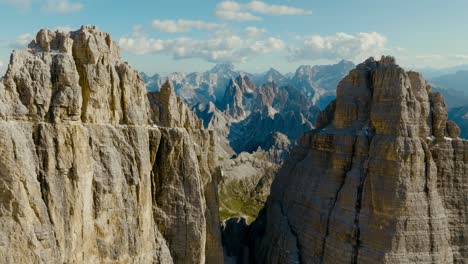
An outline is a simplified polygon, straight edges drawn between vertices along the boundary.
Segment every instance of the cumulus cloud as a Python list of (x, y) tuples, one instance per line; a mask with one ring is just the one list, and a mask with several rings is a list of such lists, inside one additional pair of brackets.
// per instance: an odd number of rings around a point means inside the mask
[(72, 2), (68, 0), (47, 0), (44, 6), (43, 5), (43, 10), (49, 13), (55, 13), (64, 14), (76, 12), (81, 11), (84, 7), (82, 3), (78, 2)]
[(250, 26), (252, 27), (249, 27), (245, 28), (245, 34), (250, 37), (254, 37), (259, 36), (266, 32), (266, 29), (254, 27)]
[(256, 41), (249, 47), (252, 52), (256, 54), (263, 54), (270, 53), (274, 51), (281, 50), (285, 48), (285, 44), (282, 40), (272, 37), (269, 38), (265, 40), (260, 40)]
[(283, 5), (271, 5), (261, 1), (252, 1), (245, 4), (241, 4), (235, 1), (224, 1), (217, 4), (215, 13), (217, 17), (228, 20), (245, 21), (250, 21), (261, 20), (261, 18), (251, 13), (256, 13), (260, 14), (277, 16), (292, 15), (305, 15), (313, 13), (309, 10)]
[(177, 20), (154, 20), (152, 23), (152, 27), (160, 31), (172, 33), (187, 32), (193, 29), (204, 30), (212, 30), (221, 28), (225, 25), (214, 23), (210, 23), (198, 20), (188, 20), (181, 19)]
[(270, 5), (264, 2), (260, 1), (253, 1), (245, 5), (250, 10), (258, 13), (272, 15), (276, 16), (291, 15), (305, 15), (313, 13), (309, 10), (293, 7), (282, 5)]
[(234, 1), (224, 1), (219, 3), (218, 3), (216, 7), (215, 15), (219, 18), (227, 20), (242, 21), (256, 21), (261, 20), (261, 18), (252, 14), (252, 13), (245, 11), (242, 10), (243, 6), (240, 4)]
[(202, 40), (187, 38), (166, 39), (166, 40), (143, 37), (123, 37), (119, 40), (119, 44), (123, 50), (129, 53), (143, 55), (141, 54), (157, 53), (170, 55), (175, 59), (180, 59), (197, 58), (216, 63), (223, 62), (244, 62), (253, 57), (263, 54), (270, 53), (284, 49), (285, 45), (282, 40), (275, 38), (271, 38), (259, 40), (242, 37), (235, 35), (220, 37), (216, 35), (208, 39)]
[(305, 37), (300, 47), (291, 48), (289, 56), (290, 60), (294, 60), (309, 59), (313, 60), (322, 59), (327, 59), (332, 60), (343, 59), (360, 60), (367, 57), (380, 55), (387, 50), (385, 47), (387, 40), (384, 36), (376, 32), (372, 32), (368, 33), (360, 33), (353, 35), (352, 34), (340, 33), (330, 36), (324, 36), (316, 35)]

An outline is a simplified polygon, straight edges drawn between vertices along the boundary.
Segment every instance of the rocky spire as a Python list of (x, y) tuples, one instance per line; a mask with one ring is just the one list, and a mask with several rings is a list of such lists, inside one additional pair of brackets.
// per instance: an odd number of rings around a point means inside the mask
[(201, 128), (202, 124), (176, 96), (170, 81), (158, 93), (149, 95), (152, 103), (150, 108), (144, 83), (137, 72), (120, 59), (118, 48), (109, 35), (91, 26), (67, 33), (42, 29), (27, 50), (14, 51), (5, 77), (0, 80), (0, 263), (223, 263), (218, 213), (217, 182), (220, 176), (213, 132)]
[(243, 93), (241, 88), (235, 80), (232, 78), (227, 87), (224, 95), (222, 100), (220, 104), (220, 109), (233, 118), (241, 118), (245, 116), (245, 111), (243, 105)]
[(94, 26), (84, 26), (79, 30), (66, 33), (44, 29), (39, 31), (27, 50), (14, 51), (11, 57), (11, 62), (4, 81), (5, 89), (0, 91), (0, 97), (5, 107), (0, 109), (0, 119), (35, 120), (58, 123), (66, 121), (80, 121), (87, 123), (134, 124), (142, 125), (148, 123), (148, 103), (145, 86), (138, 74), (126, 63), (121, 61), (118, 47), (109, 34), (98, 31)]
[(171, 81), (167, 80), (161, 87), (159, 91), (155, 92), (149, 92), (148, 95), (152, 111), (153, 122), (159, 126), (170, 127), (180, 127), (201, 129), (203, 127), (202, 123), (190, 109), (176, 95), (174, 87)]
[(263, 211), (250, 229), (252, 260), (258, 263), (462, 263), (468, 259), (467, 207), (462, 205), (468, 200), (468, 186), (458, 183), (466, 181), (468, 168), (468, 142), (458, 138), (458, 129), (454, 123), (448, 122), (442, 96), (431, 92), (429, 85), (418, 73), (404, 71), (391, 56), (380, 60), (368, 59), (353, 70), (338, 85), (336, 100), (320, 116), (319, 129), (306, 133), (299, 141), (299, 145), (291, 151), (291, 156), (274, 180), (271, 193)]
[(239, 75), (235, 80), (235, 82), (239, 87), (240, 88), (243, 95), (250, 93), (252, 93), (255, 89), (255, 85), (251, 79), (246, 75)]

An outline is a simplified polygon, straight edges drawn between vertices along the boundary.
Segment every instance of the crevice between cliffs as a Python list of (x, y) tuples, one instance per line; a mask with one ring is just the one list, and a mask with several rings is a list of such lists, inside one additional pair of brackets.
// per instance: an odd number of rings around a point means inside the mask
[(427, 212), (429, 232), (429, 240), (430, 252), (431, 258), (433, 263), (437, 263), (434, 255), (435, 250), (435, 246), (434, 229), (432, 222), (432, 214), (433, 216), (431, 204), (432, 197), (430, 187), (430, 176), (432, 156), (430, 151), (426, 143), (420, 140), (421, 145), (424, 151), (425, 173), (425, 182), (424, 191), (426, 196), (427, 206)]
[(79, 84), (81, 88), (82, 101), (81, 114), (81, 121), (84, 123), (88, 122), (87, 121), (87, 108), (89, 103), (90, 93), (90, 88), (88, 83), (86, 80), (86, 70), (84, 66), (77, 61), (77, 54), (76, 56), (75, 51), (73, 48), (72, 53), (73, 59), (75, 63), (75, 66), (79, 76)]
[(355, 215), (354, 224), (355, 232), (354, 230), (355, 244), (353, 245), (352, 258), (352, 263), (354, 264), (358, 263), (359, 252), (361, 245), (360, 237), (361, 235), (360, 224), (360, 220), (362, 205), (364, 191), (364, 187), (368, 176), (369, 156), (370, 147), (372, 140), (372, 136), (367, 138), (368, 144), (367, 157), (363, 160), (363, 164), (362, 172), (360, 175), (360, 181), (358, 186), (357, 193), (355, 208)]
[(296, 242), (297, 254), (298, 264), (303, 263), (301, 251), (301, 245), (299, 239), (298, 234), (294, 229), (294, 228), (285, 212), (284, 208), (282, 203), (280, 202), (279, 204), (281, 212), (281, 213), (286, 220), (286, 222), (289, 228), (292, 235), (296, 238)]
[(332, 215), (338, 201), (339, 196), (346, 182), (347, 176), (348, 174), (351, 170), (353, 166), (353, 162), (355, 151), (355, 150), (358, 137), (357, 134), (354, 139), (354, 141), (352, 145), (352, 149), (350, 154), (351, 158), (350, 162), (343, 175), (343, 178), (335, 194), (333, 202), (328, 212), (326, 226), (326, 230), (325, 235), (322, 242), (322, 246), (320, 258), (320, 263), (324, 263), (324, 259), (326, 251), (326, 243), (330, 233), (330, 223)]

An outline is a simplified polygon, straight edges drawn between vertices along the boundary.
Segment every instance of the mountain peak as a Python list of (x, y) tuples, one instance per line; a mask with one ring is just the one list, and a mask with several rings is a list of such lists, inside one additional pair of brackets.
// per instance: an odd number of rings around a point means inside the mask
[(212, 73), (222, 73), (231, 72), (235, 70), (235, 68), (233, 64), (231, 63), (218, 63), (220, 64), (216, 64), (210, 71)]
[(302, 65), (297, 68), (299, 69), (297, 69), (295, 74), (298, 75), (309, 75), (311, 74), (313, 69), (312, 66), (308, 65)]
[[(250, 237), (255, 236), (248, 252), (255, 252), (255, 261), (259, 263), (277, 263), (284, 259), (300, 263), (302, 256), (325, 263), (378, 263), (382, 262), (395, 263), (463, 263), (466, 259), (465, 253), (468, 238), (459, 234), (466, 234), (466, 207), (454, 206), (466, 203), (467, 190), (456, 185), (466, 174), (467, 142), (459, 139), (460, 129), (452, 122), (448, 121), (443, 96), (431, 92), (430, 87), (420, 74), (406, 71), (397, 65), (394, 58), (385, 56), (378, 60), (370, 58), (350, 72), (338, 85), (336, 100), (329, 104), (326, 110), (319, 114), (319, 129), (304, 133), (273, 181), (269, 198), (256, 221), (249, 227)], [(394, 244), (382, 242), (382, 236), (388, 241), (399, 241)], [(312, 224), (304, 225), (303, 218)]]
[(283, 76), (280, 72), (272, 67), (265, 73), (265, 75), (270, 76)]
[(354, 66), (355, 64), (351, 61), (343, 59), (336, 64), (336, 65), (345, 66), (355, 67)]

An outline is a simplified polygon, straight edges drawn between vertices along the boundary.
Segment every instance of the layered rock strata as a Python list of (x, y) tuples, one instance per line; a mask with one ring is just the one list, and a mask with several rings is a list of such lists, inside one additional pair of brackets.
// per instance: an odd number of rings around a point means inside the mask
[(212, 133), (201, 128), (201, 122), (191, 116), (170, 89), (161, 89), (161, 93), (152, 95), (153, 108), (149, 103), (143, 80), (128, 64), (121, 61), (118, 47), (108, 34), (100, 32), (96, 28), (87, 26), (75, 31), (66, 33), (41, 30), (27, 50), (13, 52), (7, 72), (0, 83), (0, 263), (223, 263), (219, 224), (217, 194), (217, 182), (220, 174), (214, 152), (214, 139)]
[(319, 116), (317, 129), (305, 134), (273, 182), (271, 193), (263, 210), (249, 231), (250, 261), (254, 263), (466, 263), (468, 259), (468, 225), (467, 221), (468, 181), (468, 142), (459, 138), (459, 131), (455, 124), (447, 121), (447, 113), (442, 95), (432, 92), (426, 81), (416, 72), (406, 72), (390, 57), (384, 57), (379, 61), (369, 59), (350, 72), (338, 85), (336, 101), (330, 104)]

